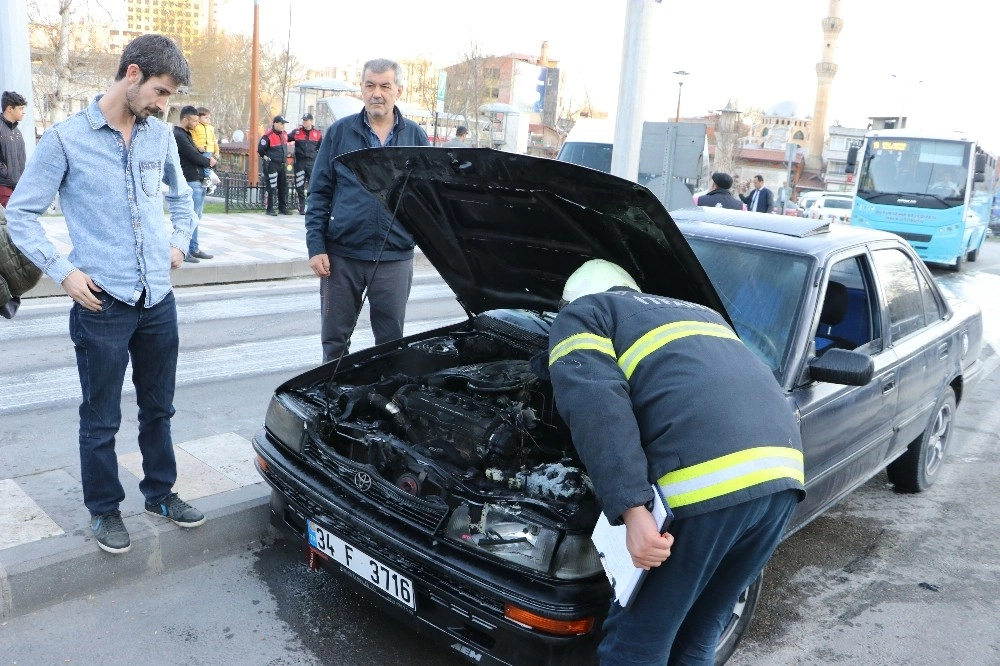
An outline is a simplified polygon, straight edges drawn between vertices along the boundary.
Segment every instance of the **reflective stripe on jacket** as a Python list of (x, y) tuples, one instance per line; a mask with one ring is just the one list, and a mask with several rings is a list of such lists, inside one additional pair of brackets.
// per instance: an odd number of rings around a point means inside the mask
[(678, 518), (695, 515), (787, 489), (804, 489), (802, 448), (795, 415), (768, 367), (746, 348), (720, 315), (707, 308), (682, 301), (617, 288), (604, 293), (581, 297), (558, 314), (550, 335), (549, 369), (558, 410), (570, 428), (574, 444), (589, 473), (608, 519), (616, 522), (624, 510), (652, 500), (651, 482), (659, 484)]

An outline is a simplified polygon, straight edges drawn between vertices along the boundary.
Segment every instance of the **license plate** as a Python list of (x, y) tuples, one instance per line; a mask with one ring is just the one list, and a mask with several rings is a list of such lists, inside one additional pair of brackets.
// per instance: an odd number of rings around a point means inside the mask
[(415, 611), (414, 588), (411, 580), (403, 576), (358, 548), (346, 542), (310, 520), (307, 520), (308, 541), (311, 547), (328, 556), (372, 587), (409, 608)]

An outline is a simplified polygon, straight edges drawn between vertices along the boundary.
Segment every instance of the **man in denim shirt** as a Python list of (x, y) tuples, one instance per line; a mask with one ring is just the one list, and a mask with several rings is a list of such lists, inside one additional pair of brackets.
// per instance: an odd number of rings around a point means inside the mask
[[(121, 394), (127, 364), (131, 358), (138, 410), (138, 444), (143, 460), (144, 477), (139, 483), (147, 511), (187, 528), (201, 525), (206, 517), (172, 492), (177, 473), (170, 429), (178, 352), (178, 326), (169, 270), (181, 266), (195, 222), (191, 189), (183, 178), (172, 128), (153, 116), (160, 114), (179, 87), (190, 83), (189, 65), (174, 42), (162, 35), (144, 35), (132, 41), (124, 50), (114, 84), (88, 108), (45, 131), (6, 210), (11, 237), (22, 253), (58, 283), (73, 300), (68, 329), (75, 348), (82, 392), (79, 437), (84, 502), (91, 514), (91, 526), (100, 548), (111, 553), (127, 553), (131, 542), (118, 507), (126, 495), (119, 479), (115, 440), (121, 421)], [(62, 257), (46, 236), (37, 218), (50, 206), (58, 192), (73, 246), (68, 257)], [(166, 184), (173, 231), (169, 235), (164, 217), (161, 182)]]

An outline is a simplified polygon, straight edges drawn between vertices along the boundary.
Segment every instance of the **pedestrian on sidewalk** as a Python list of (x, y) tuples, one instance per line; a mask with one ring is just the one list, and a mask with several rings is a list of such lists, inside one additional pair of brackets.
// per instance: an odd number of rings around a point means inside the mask
[(346, 352), (363, 303), (362, 296), (366, 289), (370, 305), (371, 325), (376, 345), (402, 338), (405, 310), (412, 282), (414, 238), (392, 216), (386, 208), (358, 182), (351, 171), (334, 159), (339, 155), (359, 149), (392, 146), (429, 146), (429, 141), (422, 127), (403, 117), (395, 104), (404, 89), (401, 65), (389, 59), (373, 59), (363, 66), (362, 97), (365, 107), (357, 114), (345, 116), (331, 126), (323, 138), (310, 185), (305, 222), (310, 267), (321, 280), (321, 335), (324, 363), (336, 359)]
[[(115, 442), (121, 421), (121, 397), (126, 368), (131, 360), (138, 412), (138, 441), (144, 475), (139, 484), (147, 513), (166, 518), (183, 527), (197, 527), (206, 517), (172, 491), (178, 475), (170, 429), (178, 353), (178, 324), (169, 270), (180, 267), (195, 224), (191, 189), (184, 180), (172, 128), (155, 117), (164, 111), (172, 94), (191, 81), (188, 63), (175, 43), (164, 35), (146, 34), (131, 41), (124, 49), (114, 83), (85, 109), (46, 130), (15, 191), (7, 211), (9, 232), (16, 246), (73, 298), (68, 329), (75, 348), (82, 395), (79, 417), (79, 442), (84, 503), (91, 515), (90, 525), (100, 548), (110, 553), (126, 553), (132, 545), (119, 508), (126, 495), (119, 478)], [(47, 237), (38, 216), (50, 206), (58, 193), (73, 244), (69, 257), (63, 257)], [(170, 209), (173, 232), (168, 234), (163, 209), (164, 196)]]
[(299, 214), (305, 214), (306, 195), (315, 160), (322, 138), (322, 132), (313, 126), (313, 116), (310, 112), (302, 116), (302, 125), (294, 130), (289, 136), (289, 140), (294, 143), (295, 183), (297, 198), (297, 206)]
[[(199, 122), (191, 131), (192, 137), (204, 156), (211, 157), (217, 162), (220, 156), (219, 145), (215, 129), (211, 122), (211, 111), (206, 107), (197, 107)], [(213, 165), (203, 169), (203, 183), (207, 195), (211, 195), (215, 190)], [(215, 182), (219, 182), (216, 175)]]
[(288, 138), (285, 129), (286, 119), (279, 115), (274, 117), (271, 128), (263, 135), (259, 142), (257, 151), (262, 159), (263, 165), (262, 173), (266, 190), (266, 214), (273, 216), (279, 215), (275, 210), (275, 199), (277, 199), (279, 213), (286, 215), (294, 215), (294, 212), (287, 208), (287, 176)]
[(762, 212), (769, 213), (772, 211), (774, 198), (772, 191), (764, 186), (764, 180), (763, 176), (758, 174), (753, 177), (753, 189), (746, 195), (740, 193), (740, 198), (747, 206), (747, 210), (754, 212)]
[(700, 206), (724, 208), (736, 210), (744, 210), (745, 206), (735, 197), (731, 194), (730, 189), (733, 183), (733, 179), (729, 174), (721, 172), (716, 172), (711, 175), (713, 185), (712, 189), (707, 193), (699, 197), (696, 205)]
[(193, 204), (196, 217), (196, 223), (191, 235), (191, 240), (188, 252), (184, 259), (185, 262), (197, 263), (202, 259), (210, 259), (214, 256), (199, 249), (198, 232), (203, 214), (205, 198), (207, 192), (203, 177), (204, 169), (210, 169), (217, 162), (210, 152), (199, 151), (193, 136), (194, 130), (200, 126), (200, 112), (194, 106), (186, 105), (180, 111), (179, 125), (174, 127), (174, 137), (177, 144), (179, 159), (184, 179), (192, 190)]
[(468, 134), (468, 129), (464, 126), (459, 126), (456, 130), (454, 137), (445, 143), (441, 146), (447, 148), (460, 147), (469, 147), (466, 142)]
[(12, 91), (4, 91), (0, 97), (2, 108), (2, 115), (0, 115), (0, 206), (6, 207), (10, 197), (24, 169), (26, 161), (26, 150), (23, 136), (18, 126), (23, 119), (26, 111), (26, 99), (21, 95)]

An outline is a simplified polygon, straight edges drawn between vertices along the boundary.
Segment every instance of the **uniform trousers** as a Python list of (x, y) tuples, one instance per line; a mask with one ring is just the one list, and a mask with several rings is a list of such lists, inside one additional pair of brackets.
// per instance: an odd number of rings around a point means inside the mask
[(739, 595), (759, 574), (779, 543), (799, 498), (798, 490), (786, 490), (722, 509), (684, 519), (675, 520), (667, 531), (675, 537), (670, 556), (660, 567), (651, 569), (632, 603), (625, 610), (614, 601), (604, 625), (606, 634), (598, 649), (601, 666), (661, 666), (665, 665), (712, 666), (718, 641), (731, 616)]

